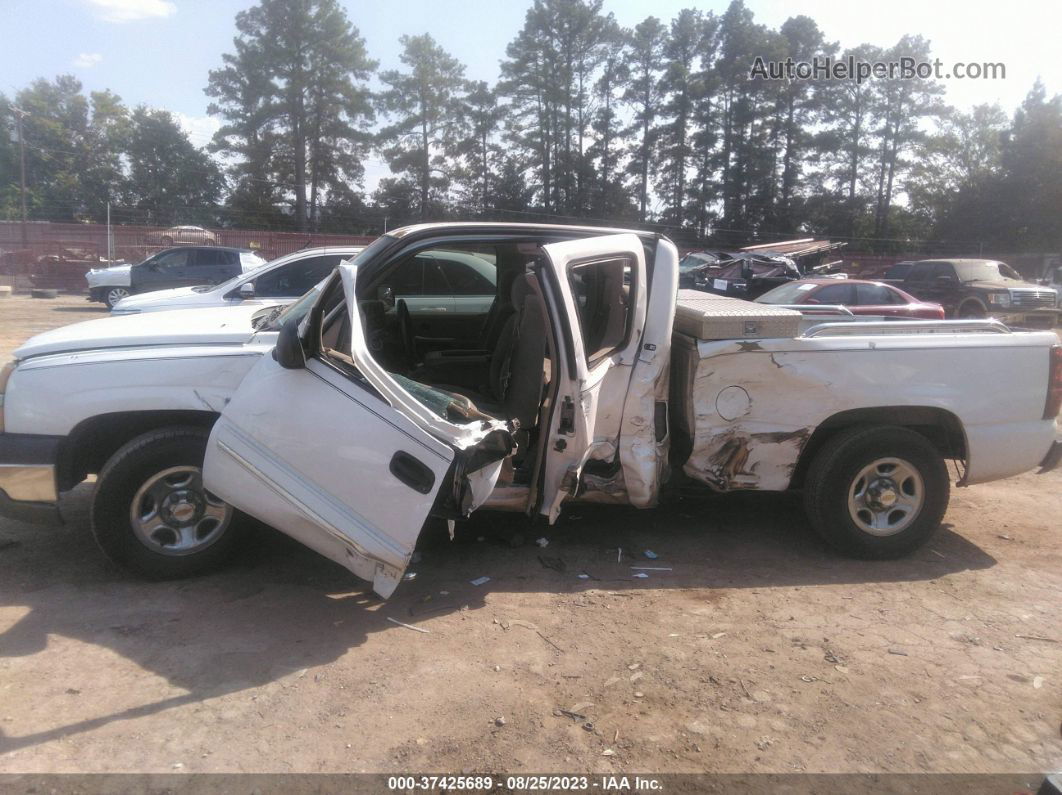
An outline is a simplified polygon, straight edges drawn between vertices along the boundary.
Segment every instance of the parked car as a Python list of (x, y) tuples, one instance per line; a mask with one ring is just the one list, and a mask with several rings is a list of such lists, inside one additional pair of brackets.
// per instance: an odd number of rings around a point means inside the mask
[(838, 305), (846, 307), (855, 315), (883, 316), (887, 318), (944, 320), (945, 316), (944, 309), (939, 304), (925, 303), (897, 288), (877, 281), (846, 279), (816, 278), (789, 282), (772, 289), (754, 300), (758, 303), (799, 306)]
[(135, 294), (185, 286), (216, 285), (242, 273), (246, 273), (264, 265), (266, 261), (250, 250), (210, 246), (183, 246), (164, 250), (135, 265), (122, 265), (90, 270), (85, 276), (89, 289), (89, 300), (104, 302), (111, 309), (122, 299)]
[(1012, 326), (1034, 328), (1051, 328), (1057, 324), (1059, 315), (1058, 290), (1026, 281), (1014, 269), (1002, 262), (984, 259), (938, 259), (914, 262), (902, 277), (898, 276), (898, 265), (886, 271), (884, 280), (922, 300), (941, 304), (949, 318), (997, 318)]
[(209, 284), (179, 287), (121, 298), (112, 308), (112, 314), (123, 314), (244, 304), (249, 305), (274, 305), (291, 303), (324, 278), (343, 260), (352, 257), (362, 250), (363, 246), (337, 246), (305, 249), (286, 255), (215, 285)]
[(216, 244), (216, 236), (211, 232), (199, 226), (189, 225), (180, 225), (148, 233), (144, 237), (146, 243), (167, 246), (178, 244)]
[[(1057, 466), (1062, 453), (1055, 422), (1062, 399), (1062, 348), (1053, 332), (1015, 332), (987, 319), (968, 335), (945, 323), (929, 323), (932, 339), (890, 323), (825, 323), (802, 335), (798, 311), (678, 289), (678, 250), (657, 234), (582, 227), (475, 223), (414, 225), (382, 236), (287, 308), (241, 307), (107, 317), (46, 332), (26, 342), (0, 374), (0, 514), (28, 519), (56, 517), (59, 494), (96, 474), (90, 514), (95, 540), (117, 563), (154, 578), (194, 574), (222, 562), (239, 542), (240, 510), (270, 524), (365, 579), (385, 598), (399, 585), (427, 516), (458, 520), (480, 508), (521, 512), (555, 521), (566, 504), (584, 499), (648, 508), (656, 504), (671, 466), (716, 491), (801, 489), (810, 524), (838, 549), (861, 557), (893, 558), (926, 543), (946, 512), (950, 487), (946, 459), (958, 459), (962, 486)], [(496, 266), (496, 298), (476, 325), (481, 352), (449, 333), (449, 316), (424, 317), (424, 330), (441, 348), (418, 348), (405, 321), (390, 326), (383, 308), (408, 269), (422, 273), (425, 256), (449, 251), (475, 256)]]

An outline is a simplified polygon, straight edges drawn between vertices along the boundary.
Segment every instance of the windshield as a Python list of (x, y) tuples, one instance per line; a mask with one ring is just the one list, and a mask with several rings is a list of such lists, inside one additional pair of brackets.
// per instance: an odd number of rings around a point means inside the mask
[(690, 253), (679, 262), (680, 272), (685, 272), (692, 269), (707, 265), (713, 264), (718, 260), (714, 256), (704, 253)]
[(991, 281), (1010, 280), (1021, 281), (1021, 277), (1014, 269), (1002, 262), (988, 261), (977, 262), (955, 263), (955, 267), (960, 280), (964, 282), (973, 281)]
[(773, 289), (756, 298), (755, 302), (771, 304), (795, 304), (801, 302), (802, 296), (817, 286), (815, 282), (789, 282)]

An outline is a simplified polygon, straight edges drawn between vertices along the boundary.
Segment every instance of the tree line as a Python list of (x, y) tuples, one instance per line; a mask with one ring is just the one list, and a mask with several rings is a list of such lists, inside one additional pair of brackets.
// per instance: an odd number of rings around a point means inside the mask
[[(628, 30), (597, 0), (533, 0), (521, 28), (509, 43), (495, 84), (467, 79), (465, 66), (427, 33), (400, 37), (400, 68), (380, 70), (360, 32), (336, 0), (264, 0), (236, 15), (233, 45), (204, 88), (221, 126), (208, 147), (194, 147), (170, 113), (141, 106), (130, 111), (110, 92), (85, 93), (73, 77), (37, 81), (9, 99), (0, 95), (0, 124), (11, 128), (21, 112), (32, 218), (99, 220), (108, 198), (131, 220), (155, 223), (212, 223), (285, 229), (371, 233), (415, 220), (464, 219), (588, 220), (594, 223), (649, 225), (685, 242), (724, 245), (811, 235), (845, 239), (861, 250), (958, 250), (1059, 251), (1062, 241), (1062, 96), (1049, 97), (1039, 81), (1012, 116), (993, 104), (961, 111), (945, 104), (943, 82), (934, 79), (766, 80), (750, 77), (753, 62), (853, 57), (856, 61), (933, 60), (928, 41), (909, 34), (888, 48), (865, 44), (842, 50), (807, 16), (790, 17), (777, 30), (758, 23), (741, 0), (733, 0), (721, 15), (689, 8), (667, 21), (651, 16)], [(0, 135), (0, 215), (18, 217), (17, 142)], [(366, 161), (384, 161), (391, 171), (370, 194), (363, 189)]]

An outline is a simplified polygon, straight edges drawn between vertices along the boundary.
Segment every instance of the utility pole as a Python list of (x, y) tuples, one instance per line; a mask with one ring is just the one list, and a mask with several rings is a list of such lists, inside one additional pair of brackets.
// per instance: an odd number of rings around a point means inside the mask
[(20, 189), (21, 211), (21, 240), (24, 248), (28, 245), (27, 224), (26, 185), (24, 140), (23, 127), (23, 117), (27, 115), (25, 111), (12, 105), (12, 109), (16, 116), (16, 121), (18, 133), (20, 152)]

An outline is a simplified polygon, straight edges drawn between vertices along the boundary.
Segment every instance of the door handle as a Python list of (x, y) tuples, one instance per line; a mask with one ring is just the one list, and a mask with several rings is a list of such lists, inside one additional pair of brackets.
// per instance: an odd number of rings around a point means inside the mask
[(423, 494), (428, 494), (433, 490), (435, 476), (432, 470), (413, 456), (403, 451), (397, 451), (392, 457), (389, 467), (390, 471), (396, 478), (416, 491)]

